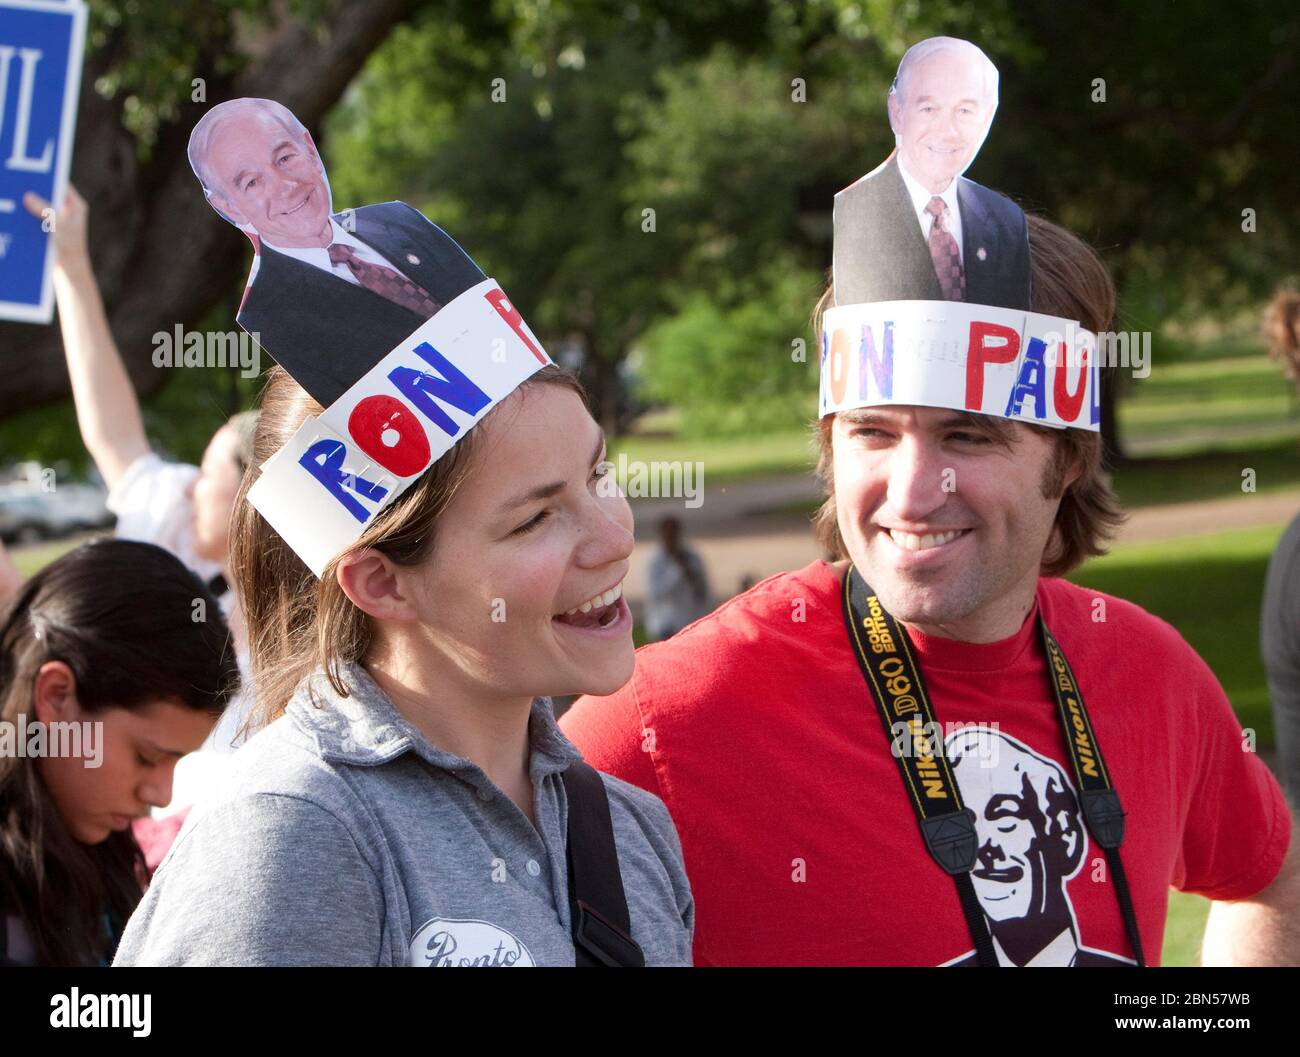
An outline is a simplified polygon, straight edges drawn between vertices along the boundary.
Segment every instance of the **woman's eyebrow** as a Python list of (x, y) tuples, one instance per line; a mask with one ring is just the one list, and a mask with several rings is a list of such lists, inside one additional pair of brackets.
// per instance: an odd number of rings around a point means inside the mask
[[(516, 506), (549, 498), (559, 493), (567, 483), (563, 481), (556, 481), (532, 489), (526, 492), (506, 500), (500, 505), (499, 510), (503, 513)], [(593, 465), (599, 461), (605, 445), (605, 435), (601, 429), (591, 459)]]

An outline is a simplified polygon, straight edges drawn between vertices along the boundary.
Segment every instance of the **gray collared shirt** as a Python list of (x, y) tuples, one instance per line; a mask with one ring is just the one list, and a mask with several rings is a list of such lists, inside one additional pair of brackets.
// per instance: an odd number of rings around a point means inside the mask
[[(567, 891), (566, 839), (567, 803), (560, 773), (581, 755), (556, 726), (549, 699), (534, 700), (529, 727), (536, 826), (476, 765), (431, 745), (394, 707), (361, 666), (343, 669), (350, 696), (338, 696), (320, 673), (303, 682), (284, 715), (235, 752), (231, 776), (220, 791), (196, 807), (125, 930), (114, 965), (574, 965)], [(604, 774), (633, 935), (651, 965), (690, 965), (694, 909), (675, 828), (658, 797)]]

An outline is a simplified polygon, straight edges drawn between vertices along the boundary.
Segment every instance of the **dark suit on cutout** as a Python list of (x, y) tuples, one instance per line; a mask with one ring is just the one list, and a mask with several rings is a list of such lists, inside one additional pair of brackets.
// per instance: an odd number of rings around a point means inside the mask
[[(895, 155), (877, 172), (840, 192), (834, 200), (834, 276), (836, 305), (892, 300), (944, 300), (929, 249)], [(1030, 264), (1027, 225), (1023, 211), (1006, 197), (965, 178), (957, 178), (963, 240), (962, 257), (968, 303), (1026, 310), (1030, 309)]]
[[(272, 249), (262, 242), (258, 270), (236, 318), (243, 329), (258, 336), (261, 345), (321, 406), (328, 407), (365, 373), (425, 322), (419, 315), (341, 277)], [(415, 209), (400, 201), (365, 206), (334, 215), (334, 219), (428, 293), (440, 306), (487, 278), (454, 240)], [(345, 217), (355, 218), (350, 230)]]

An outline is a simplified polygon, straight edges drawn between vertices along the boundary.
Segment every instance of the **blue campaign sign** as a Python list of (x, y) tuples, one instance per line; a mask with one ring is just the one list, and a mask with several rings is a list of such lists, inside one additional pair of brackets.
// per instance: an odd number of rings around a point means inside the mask
[(41, 220), (32, 216), (23, 205), (23, 194), (33, 191), (57, 206), (62, 200), (70, 164), (82, 63), (86, 10), (81, 0), (0, 0), (0, 318), (47, 324), (53, 316), (51, 239)]

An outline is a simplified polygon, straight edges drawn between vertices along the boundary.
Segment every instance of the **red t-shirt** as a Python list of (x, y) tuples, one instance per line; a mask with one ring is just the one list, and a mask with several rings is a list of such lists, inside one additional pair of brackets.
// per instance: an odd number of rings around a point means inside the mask
[[(771, 577), (669, 640), (640, 650), (633, 681), (609, 698), (582, 698), (560, 723), (591, 764), (661, 796), (677, 825), (696, 904), (695, 961), (703, 965), (802, 964), (936, 965), (963, 960), (974, 953), (954, 882), (929, 857), (880, 717), (854, 656), (842, 617), (840, 573), (820, 560), (799, 571)], [(1244, 750), (1241, 727), (1213, 673), (1172, 627), (1131, 603), (1055, 579), (1042, 579), (1035, 607), (1017, 633), (1002, 641), (978, 645), (911, 633), (936, 717), (947, 737), (953, 724), (975, 725), (952, 733), (947, 750), (965, 804), (976, 812), (980, 848), (974, 881), (1003, 963), (1110, 964), (1133, 958), (1103, 850), (1086, 834), (1036, 623), (1040, 608), (1075, 672), (1102, 754), (1128, 816), (1122, 853), (1148, 964), (1159, 964), (1170, 886), (1216, 899), (1242, 899), (1266, 888), (1279, 871), (1290, 839), (1289, 811), (1279, 786), (1255, 753)]]

